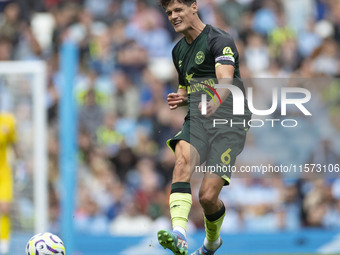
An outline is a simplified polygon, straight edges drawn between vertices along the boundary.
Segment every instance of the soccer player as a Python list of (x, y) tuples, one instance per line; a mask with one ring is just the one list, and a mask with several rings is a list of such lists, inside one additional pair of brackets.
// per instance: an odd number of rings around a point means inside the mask
[[(164, 8), (169, 20), (177, 33), (181, 33), (185, 36), (176, 44), (172, 52), (173, 61), (179, 76), (179, 85), (177, 93), (170, 93), (167, 98), (170, 111), (184, 105), (190, 106), (181, 131), (173, 138), (168, 141), (169, 147), (174, 151), (176, 160), (174, 168), (169, 205), (173, 231), (162, 230), (158, 231), (158, 241), (165, 248), (169, 248), (175, 255), (185, 255), (189, 252), (186, 237), (186, 227), (192, 202), (190, 179), (197, 166), (205, 162), (206, 166), (233, 166), (237, 156), (243, 149), (248, 128), (247, 124), (251, 117), (245, 97), (244, 87), (239, 73), (239, 56), (234, 42), (230, 35), (223, 31), (210, 25), (202, 23), (198, 15), (198, 8), (196, 0), (160, 0), (160, 4)], [(226, 211), (224, 204), (219, 198), (221, 189), (230, 183), (230, 172), (218, 171), (205, 173), (199, 192), (199, 200), (204, 212), (204, 219), (206, 235), (202, 246), (191, 255), (213, 255), (222, 244), (220, 236), (220, 230)], [(233, 115), (233, 95), (227, 88), (217, 88), (213, 98), (204, 105), (201, 101), (202, 94), (207, 94), (208, 85), (214, 86), (216, 82), (226, 84), (234, 84), (243, 94), (244, 115)], [(214, 119), (230, 119), (239, 125), (225, 125), (213, 126)]]
[(10, 225), (10, 215), (11, 203), (13, 194), (12, 187), (12, 180), (10, 164), (9, 164), (7, 156), (7, 151), (9, 147), (15, 144), (16, 140), (16, 135), (15, 120), (14, 116), (8, 113), (0, 112), (0, 255), (7, 254), (9, 251)]

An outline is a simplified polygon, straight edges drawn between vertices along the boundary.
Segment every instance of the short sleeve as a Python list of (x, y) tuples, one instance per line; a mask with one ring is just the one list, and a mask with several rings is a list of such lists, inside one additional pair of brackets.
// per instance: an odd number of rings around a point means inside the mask
[(226, 33), (223, 33), (219, 31), (213, 31), (215, 32), (210, 35), (210, 39), (208, 36), (208, 41), (210, 50), (215, 60), (215, 66), (220, 65), (230, 65), (235, 66), (235, 64), (238, 58), (238, 54), (234, 41), (230, 35)]
[(181, 73), (179, 69), (179, 65), (181, 65), (181, 61), (180, 63), (179, 61), (176, 57), (175, 51), (175, 47), (172, 52), (172, 56), (174, 65), (178, 74), (178, 84), (179, 88), (186, 89), (185, 80), (184, 76)]

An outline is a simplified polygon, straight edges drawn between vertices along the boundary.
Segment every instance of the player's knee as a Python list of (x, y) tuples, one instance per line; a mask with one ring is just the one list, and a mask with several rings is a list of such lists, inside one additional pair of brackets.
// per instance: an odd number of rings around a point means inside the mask
[(218, 201), (218, 197), (216, 197), (213, 193), (207, 192), (200, 192), (199, 195), (199, 201), (202, 207), (205, 208), (210, 208), (215, 207), (215, 206)]

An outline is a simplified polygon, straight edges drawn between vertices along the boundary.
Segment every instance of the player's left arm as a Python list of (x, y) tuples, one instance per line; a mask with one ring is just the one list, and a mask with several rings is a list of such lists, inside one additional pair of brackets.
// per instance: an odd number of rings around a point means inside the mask
[[(230, 90), (226, 88), (217, 88), (216, 90), (217, 94), (213, 95), (215, 100), (210, 100), (207, 104), (207, 110), (206, 117), (209, 117), (215, 113), (217, 109), (221, 106), (220, 100), (218, 99), (217, 95), (218, 94), (221, 100), (222, 104), (226, 100), (230, 93)], [(234, 72), (234, 67), (231, 65), (218, 65), (215, 70), (217, 79), (219, 84), (232, 84)]]
[[(213, 31), (208, 39), (208, 43), (210, 51), (215, 59), (215, 74), (219, 84), (232, 84), (234, 75), (235, 67), (236, 60), (238, 59), (238, 53), (234, 41), (230, 35), (221, 32)], [(217, 93), (214, 97), (215, 100), (210, 100), (207, 104), (207, 112), (206, 117), (213, 115), (221, 104), (218, 99), (217, 95), (220, 97), (222, 104), (226, 100), (230, 93), (230, 90), (225, 88), (216, 88)], [(201, 103), (198, 107), (201, 108)]]

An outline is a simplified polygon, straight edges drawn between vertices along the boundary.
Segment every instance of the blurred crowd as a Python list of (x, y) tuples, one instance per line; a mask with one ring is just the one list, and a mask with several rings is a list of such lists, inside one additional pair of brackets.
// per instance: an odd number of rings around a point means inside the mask
[[(181, 129), (186, 109), (169, 111), (166, 100), (168, 93), (177, 90), (177, 75), (171, 60), (171, 50), (180, 37), (174, 31), (156, 0), (28, 0), (9, 1), (1, 0), (0, 5), (0, 61), (15, 60), (45, 60), (48, 67), (48, 81), (46, 99), (46, 107), (48, 112), (49, 206), (51, 230), (58, 233), (59, 225), (59, 202), (61, 185), (59, 175), (58, 103), (61, 96), (60, 83), (59, 51), (64, 40), (71, 40), (79, 46), (79, 67), (74, 87), (78, 110), (78, 159), (76, 208), (74, 219), (77, 230), (85, 233), (123, 235), (145, 234), (152, 233), (160, 227), (170, 227), (168, 201), (174, 158), (172, 151), (166, 147), (166, 141)], [(237, 161), (237, 165), (307, 163), (340, 164), (340, 80), (340, 30), (340, 0), (198, 0), (199, 14), (204, 22), (219, 27), (232, 35), (237, 45), (240, 57), (240, 71), (246, 85), (251, 84), (260, 105), (269, 108), (272, 101), (266, 99), (270, 86), (291, 79), (300, 85), (312, 90), (311, 108), (314, 114), (312, 118), (303, 118), (297, 114), (299, 126), (295, 129), (263, 127), (250, 129), (245, 148)], [(295, 230), (307, 227), (340, 228), (340, 186), (339, 173), (334, 171), (316, 179), (308, 173), (297, 176), (273, 176), (264, 178), (257, 174), (249, 174), (244, 178), (232, 178), (231, 185), (223, 189), (221, 197), (227, 208), (227, 216), (221, 232)], [(193, 177), (192, 186), (194, 200), (189, 223), (189, 232), (204, 228), (197, 194), (201, 179)], [(21, 103), (15, 111), (21, 113), (30, 105)], [(27, 208), (27, 200), (21, 207)]]

